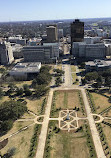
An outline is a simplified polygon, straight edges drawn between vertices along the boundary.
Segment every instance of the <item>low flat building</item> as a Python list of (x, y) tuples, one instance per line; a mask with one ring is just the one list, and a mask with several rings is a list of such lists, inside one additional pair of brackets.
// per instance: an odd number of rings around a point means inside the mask
[(19, 63), (12, 68), (9, 72), (9, 75), (13, 77), (14, 79), (19, 80), (24, 80), (33, 79), (39, 72), (41, 67), (41, 63), (39, 62), (35, 62), (31, 63)]
[(111, 68), (111, 61), (109, 60), (106, 61), (106, 60), (95, 59), (94, 61), (89, 61), (85, 63), (85, 68), (87, 72), (94, 71), (101, 71)]
[(101, 37), (92, 37), (86, 36), (88, 37), (84, 37), (84, 42), (87, 44), (91, 44), (100, 43), (101, 39)]
[(24, 45), (26, 45), (26, 39), (23, 39), (21, 35), (16, 36), (10, 37), (8, 39), (8, 42), (13, 43)]

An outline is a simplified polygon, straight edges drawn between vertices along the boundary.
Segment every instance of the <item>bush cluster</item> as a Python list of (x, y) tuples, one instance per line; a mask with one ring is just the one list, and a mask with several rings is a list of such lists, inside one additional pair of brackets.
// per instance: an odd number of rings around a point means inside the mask
[(54, 134), (58, 134), (60, 131), (60, 130), (57, 126), (56, 128), (55, 122), (51, 121), (49, 124), (48, 132), (47, 137), (46, 143), (45, 150), (44, 158), (50, 158), (50, 152), (52, 149), (51, 145), (50, 144), (51, 138)]
[(105, 136), (102, 128), (100, 124), (97, 124), (96, 126), (99, 133), (100, 139), (102, 143), (103, 149), (105, 153), (105, 155), (109, 157), (110, 158), (111, 158), (111, 155), (110, 154), (108, 145), (106, 141), (106, 137)]
[(81, 109), (84, 116), (85, 114), (85, 112), (83, 99), (81, 95), (81, 94), (80, 90), (78, 93), (80, 105), (81, 105)]
[(90, 157), (92, 158), (96, 158), (97, 157), (96, 154), (93, 142), (92, 137), (91, 135), (89, 126), (86, 124), (85, 123), (85, 128), (87, 140), (87, 144), (89, 148)]
[(28, 158), (34, 158), (34, 157), (36, 153), (38, 141), (38, 138), (40, 134), (41, 129), (41, 125), (35, 125), (34, 129), (34, 133), (32, 137), (30, 142), (31, 144), (30, 143), (30, 148)]
[(90, 103), (91, 110), (93, 113), (96, 112), (96, 108), (95, 107), (93, 98), (90, 92), (87, 90), (86, 93), (88, 97), (89, 105)]
[(41, 106), (40, 115), (42, 115), (44, 113), (45, 109), (46, 102), (46, 98), (44, 98)]

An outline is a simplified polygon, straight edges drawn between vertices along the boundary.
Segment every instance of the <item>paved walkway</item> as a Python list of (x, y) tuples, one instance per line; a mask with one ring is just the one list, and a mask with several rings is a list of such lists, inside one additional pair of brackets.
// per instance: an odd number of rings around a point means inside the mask
[(70, 65), (66, 64), (64, 64), (64, 68), (65, 74), (64, 73), (65, 77), (65, 82), (63, 86), (66, 87), (71, 87), (72, 83), (72, 81), (71, 70)]
[(43, 158), (44, 153), (45, 145), (47, 134), (48, 127), (49, 121), (49, 119), (51, 107), (53, 94), (53, 90), (51, 89), (49, 93), (49, 95), (46, 108), (45, 113), (44, 120), (42, 124), (41, 133), (39, 137), (39, 141), (36, 155), (36, 158)]
[(91, 111), (88, 101), (85, 90), (83, 89), (81, 89), (83, 97), (84, 103), (85, 103), (85, 107), (87, 115), (87, 116), (89, 123), (90, 128), (93, 140), (95, 147), (95, 148), (97, 155), (98, 158), (106, 158), (106, 157), (103, 150), (99, 135), (97, 130), (93, 116), (91, 112)]

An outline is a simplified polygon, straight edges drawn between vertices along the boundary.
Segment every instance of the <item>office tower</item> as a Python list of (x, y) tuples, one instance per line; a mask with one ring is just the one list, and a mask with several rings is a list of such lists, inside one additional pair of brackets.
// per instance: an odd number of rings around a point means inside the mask
[(47, 41), (48, 43), (52, 43), (57, 42), (58, 38), (57, 27), (57, 25), (48, 25), (46, 29), (47, 29)]
[(6, 65), (11, 64), (14, 60), (12, 49), (11, 45), (9, 44), (11, 43), (2, 42), (4, 43), (0, 43), (0, 64)]
[(71, 22), (71, 44), (74, 42), (82, 42), (84, 39), (84, 22), (80, 22), (77, 18), (72, 24)]

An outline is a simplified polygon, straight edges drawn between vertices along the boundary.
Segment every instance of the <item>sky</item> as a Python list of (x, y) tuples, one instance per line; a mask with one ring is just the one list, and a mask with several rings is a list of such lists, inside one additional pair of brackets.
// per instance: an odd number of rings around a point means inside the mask
[(66, 19), (85, 18), (94, 18), (107, 17), (111, 17), (111, 0), (0, 0), (0, 22), (5, 22), (18, 21), (24, 21), (43, 20), (47, 20)]

